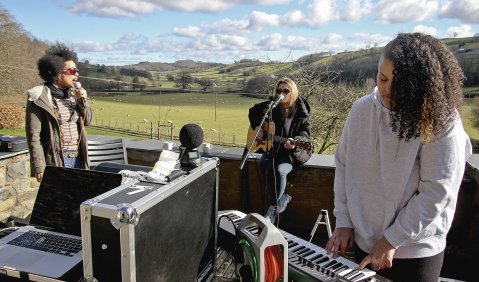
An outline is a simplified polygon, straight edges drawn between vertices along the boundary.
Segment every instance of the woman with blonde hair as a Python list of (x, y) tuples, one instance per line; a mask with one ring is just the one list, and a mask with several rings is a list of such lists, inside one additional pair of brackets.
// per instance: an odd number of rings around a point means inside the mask
[(281, 138), (275, 138), (270, 148), (262, 156), (260, 162), (260, 166), (265, 175), (265, 179), (273, 181), (274, 192), (273, 199), (267, 211), (267, 217), (274, 223), (278, 213), (283, 212), (286, 208), (287, 204), (291, 201), (291, 196), (284, 193), (285, 191), (288, 174), (296, 167), (306, 162), (312, 154), (311, 150), (307, 150), (300, 148), (299, 143), (306, 143), (310, 142), (310, 126), (309, 119), (311, 112), (311, 108), (309, 102), (304, 98), (300, 96), (295, 82), (289, 78), (285, 77), (278, 80), (274, 87), (271, 99), (277, 101), (280, 96), (282, 97), (281, 101), (277, 107), (273, 108), (268, 116), (267, 125), (259, 128), (260, 123), (271, 102), (266, 101), (255, 105), (249, 110), (250, 127), (258, 131), (258, 139), (263, 140), (269, 135), (273, 135)]

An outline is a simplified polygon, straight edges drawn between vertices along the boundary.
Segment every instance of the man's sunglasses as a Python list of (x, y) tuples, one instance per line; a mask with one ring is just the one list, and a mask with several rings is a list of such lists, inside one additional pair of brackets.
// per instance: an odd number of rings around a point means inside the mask
[(69, 68), (65, 70), (62, 71), (70, 75), (74, 75), (78, 74), (79, 70), (76, 68)]
[(283, 93), (287, 94), (291, 91), (288, 89), (276, 89), (276, 94), (279, 94)]

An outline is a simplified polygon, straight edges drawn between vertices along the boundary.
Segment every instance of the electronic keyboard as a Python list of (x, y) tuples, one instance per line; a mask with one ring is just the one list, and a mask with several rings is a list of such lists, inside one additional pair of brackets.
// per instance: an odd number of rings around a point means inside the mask
[[(331, 254), (327, 255), (325, 249), (311, 243), (285, 231), (279, 230), (288, 243), (288, 265), (289, 279), (295, 281), (320, 281), (324, 282), (333, 281), (339, 281), (343, 282), (370, 281), (386, 282), (390, 280), (380, 276), (373, 271), (366, 268), (362, 270), (358, 270), (358, 264), (343, 257), (339, 257), (333, 258)], [(235, 230), (246, 215), (238, 210), (218, 211), (218, 225), (220, 229), (236, 237)], [(256, 226), (251, 226), (249, 232), (254, 234), (259, 231)]]

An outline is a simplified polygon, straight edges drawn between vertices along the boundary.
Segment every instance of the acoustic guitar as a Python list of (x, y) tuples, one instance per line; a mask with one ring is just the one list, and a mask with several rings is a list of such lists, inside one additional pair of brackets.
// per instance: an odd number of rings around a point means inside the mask
[[(273, 122), (267, 123), (265, 122), (262, 127), (263, 131), (263, 139), (257, 139), (255, 143), (251, 148), (251, 152), (255, 152), (261, 149), (266, 153), (271, 147), (273, 142), (271, 141), (282, 143), (286, 143), (288, 140), (288, 138), (280, 136), (274, 134), (275, 132), (275, 125)], [(308, 150), (308, 151), (312, 149), (312, 142), (301, 141), (299, 140), (295, 140), (291, 142), (294, 146), (304, 150)], [(247, 140), (247, 148), (250, 147), (256, 134), (256, 131), (250, 127), (248, 127)], [(267, 139), (271, 139), (268, 143)]]

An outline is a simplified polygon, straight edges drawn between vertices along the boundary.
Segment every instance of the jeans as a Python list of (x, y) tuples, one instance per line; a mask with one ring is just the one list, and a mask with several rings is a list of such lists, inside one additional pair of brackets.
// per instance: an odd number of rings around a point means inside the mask
[[(274, 205), (278, 205), (278, 201), (281, 197), (284, 194), (287, 182), (287, 177), (289, 173), (293, 170), (293, 166), (288, 160), (280, 158), (274, 159), (264, 153), (261, 157), (259, 164), (263, 172), (267, 171), (268, 177), (268, 181), (272, 179), (275, 183), (274, 187), (276, 188), (275, 202)], [(273, 164), (275, 169), (273, 171)]]
[[(70, 168), (77, 168), (84, 169), (85, 167), (85, 163), (82, 156), (79, 154), (76, 158), (66, 157), (64, 157), (65, 167)], [(71, 152), (71, 150), (65, 150), (65, 152)]]

